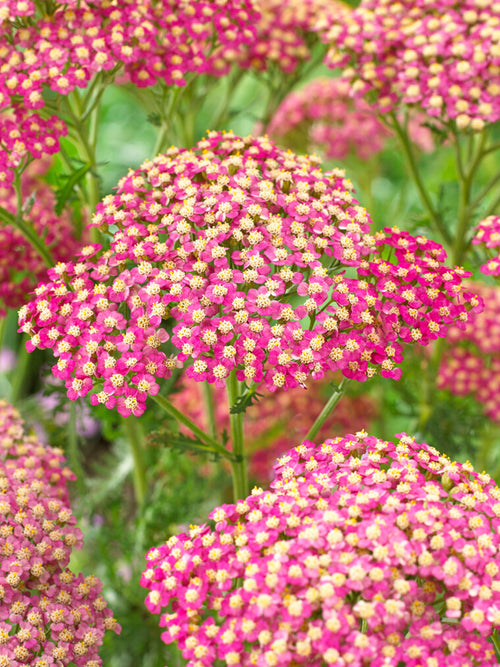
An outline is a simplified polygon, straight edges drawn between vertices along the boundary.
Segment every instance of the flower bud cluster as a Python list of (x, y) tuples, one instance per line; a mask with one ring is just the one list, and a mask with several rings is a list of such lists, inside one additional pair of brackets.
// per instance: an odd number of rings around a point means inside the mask
[[(55, 201), (53, 192), (49, 185), (42, 180), (43, 174), (47, 166), (46, 161), (36, 161), (21, 175), (21, 197), (31, 206), (23, 214), (23, 218), (43, 240), (57, 261), (70, 258), (80, 245), (75, 238), (69, 211), (65, 209), (59, 216), (54, 212)], [(7, 309), (17, 308), (23, 303), (39, 281), (47, 279), (47, 268), (39, 254), (14, 226), (5, 224), (0, 226), (0, 317), (4, 316)], [(11, 188), (0, 187), (0, 195), (3, 207), (15, 216), (18, 204), (16, 194)]]
[(496, 216), (492, 215), (481, 221), (475, 229), (475, 235), (472, 241), (473, 245), (483, 245), (491, 251), (495, 251), (498, 253), (491, 258), (486, 263), (481, 266), (481, 272), (487, 275), (498, 276), (500, 275), (500, 244), (500, 216)]
[(360, 5), (341, 21), (335, 20), (327, 39), (331, 46), (328, 63), (334, 68), (342, 67), (354, 94), (369, 94), (381, 112), (397, 109), (401, 103), (422, 108), (427, 115), (444, 122), (454, 121), (458, 129), (482, 130), (486, 123), (496, 122), (500, 117), (500, 32), (498, 28), (500, 9), (498, 3), (481, 0), (461, 0), (457, 2), (446, 2), (442, 0), (403, 0), (397, 3), (377, 0), (363, 0)]
[(306, 441), (282, 457), (275, 467), (276, 477), (268, 492), (258, 488), (236, 504), (219, 506), (210, 515), (211, 525), (192, 526), (189, 533), (171, 537), (164, 545), (150, 549), (141, 583), (149, 592), (145, 603), (150, 612), (160, 615), (163, 642), (177, 643), (189, 667), (212, 666), (217, 658), (225, 665), (286, 665), (315, 664), (383, 667), (404, 664), (408, 667), (491, 666), (498, 664), (489, 636), (500, 624), (500, 571), (499, 560), (500, 490), (487, 474), (477, 474), (470, 465), (453, 462), (430, 446), (402, 433), (395, 444), (361, 433), (327, 440), (318, 446)]
[(96, 244), (82, 248), (78, 261), (59, 264), (49, 271), (50, 282), (37, 287), (34, 300), (20, 309), (20, 330), (30, 335), (27, 350), (52, 348), (58, 360), (52, 372), (65, 380), (70, 399), (87, 394), (98, 382), (104, 384), (91, 399), (127, 414), (144, 412), (147, 395), (158, 392), (157, 378), (167, 376), (178, 361), (189, 365), (187, 376), (223, 386), (233, 368), (239, 381), (264, 383), (269, 390), (296, 387), (331, 370), (362, 382), (379, 371), (386, 377), (399, 378), (403, 342), (424, 344), (446, 333), (450, 323), (465, 326), (470, 308), (481, 308), (477, 298), (460, 290), (465, 270), (446, 268), (444, 248), (434, 242), (394, 228), (372, 235), (368, 214), (353, 198), (351, 185), (340, 169), (323, 173), (315, 156), (299, 156), (280, 150), (266, 138), (238, 137), (230, 133), (212, 132), (192, 150), (171, 149), (120, 180), (117, 195), (108, 195), (98, 207), (92, 223), (113, 232), (107, 251)]
[(500, 288), (474, 283), (472, 287), (480, 296), (484, 302), (484, 311), (473, 318), (471, 325), (465, 331), (454, 327), (450, 328), (447, 340), (449, 344), (443, 356), (438, 377), (438, 387), (442, 389), (448, 388), (453, 394), (463, 396), (472, 394), (481, 405), (486, 415), (495, 421), (500, 421)]
[(0, 485), (2, 492), (0, 503), (1, 526), (0, 531), (0, 663), (3, 667), (63, 667), (70, 664), (79, 667), (97, 667), (102, 664), (97, 652), (106, 630), (119, 628), (101, 594), (101, 582), (94, 576), (75, 575), (67, 566), (73, 548), (80, 548), (82, 535), (70, 510), (66, 482), (75, 478), (65, 466), (62, 451), (42, 445), (35, 436), (25, 435), (23, 424), (15, 408), (0, 400)]
[[(287, 391), (279, 389), (271, 395), (264, 389), (262, 398), (247, 408), (245, 415), (245, 448), (248, 453), (250, 473), (254, 479), (265, 481), (269, 480), (274, 462), (280, 455), (305, 437), (315, 417), (319, 415), (332, 391), (332, 382), (336, 379), (330, 375), (313, 383), (305, 390), (300, 387)], [(363, 394), (358, 396), (345, 395), (332, 413), (328, 417), (318, 433), (318, 440), (324, 434), (336, 435), (350, 431), (355, 431), (368, 428), (370, 421), (377, 416), (377, 405), (371, 396)], [(210, 428), (203, 405), (202, 384), (183, 376), (180, 381), (180, 388), (171, 395), (171, 399), (176, 408), (189, 417), (206, 431)], [(214, 388), (213, 394), (217, 432), (230, 431), (229, 408), (226, 391), (221, 388)], [(189, 430), (179, 427), (190, 435)]]

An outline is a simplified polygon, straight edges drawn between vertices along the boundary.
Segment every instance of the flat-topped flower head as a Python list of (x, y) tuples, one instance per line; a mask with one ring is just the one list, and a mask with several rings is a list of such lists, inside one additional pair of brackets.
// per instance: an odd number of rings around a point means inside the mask
[(481, 0), (461, 0), (457, 2), (438, 0), (405, 0), (395, 3), (385, 0), (362, 0), (360, 5), (340, 21), (335, 19), (327, 39), (331, 46), (328, 63), (334, 68), (342, 67), (354, 93), (368, 95), (382, 112), (399, 108), (401, 104), (420, 107), (427, 115), (444, 122), (454, 121), (458, 129), (480, 130), (488, 123), (496, 122), (500, 117), (500, 72), (498, 60), (500, 53), (500, 39), (497, 25), (500, 18), (500, 9), (498, 3)]
[[(69, 211), (66, 207), (59, 216), (55, 212), (55, 199), (53, 191), (43, 178), (48, 166), (46, 161), (39, 160), (28, 167), (21, 176), (21, 191), (24, 201), (31, 201), (31, 207), (24, 217), (27, 224), (31, 225), (50, 250), (55, 260), (68, 260), (81, 245), (75, 237)], [(0, 227), (0, 317), (4, 316), (8, 308), (18, 308), (27, 298), (39, 281), (47, 279), (47, 268), (40, 256), (16, 227), (3, 223)], [(15, 216), (17, 212), (17, 198), (13, 188), (3, 187), (0, 183), (0, 194), (3, 208)]]
[(255, 3), (260, 15), (256, 23), (256, 37), (250, 44), (243, 46), (238, 58), (238, 63), (240, 67), (262, 70), (275, 66), (288, 73), (292, 72), (302, 63), (311, 57), (313, 44), (318, 41), (318, 32), (323, 25), (328, 25), (332, 14), (338, 19), (347, 11), (346, 5), (336, 0), (259, 0)]
[(80, 88), (85, 88), (99, 74), (106, 73), (109, 81), (119, 74), (121, 81), (130, 81), (140, 87), (151, 86), (159, 82), (169, 85), (184, 85), (189, 73), (220, 75), (218, 59), (232, 64), (239, 49), (254, 42), (256, 21), (259, 15), (254, 9), (252, 0), (160, 0), (131, 0), (88, 2), (53, 2), (43, 4), (23, 0), (0, 3), (0, 110), (15, 111), (17, 121), (22, 117), (24, 126), (36, 124), (43, 129), (38, 140), (24, 127), (20, 135), (12, 136), (8, 122), (0, 121), (0, 183), (13, 180), (12, 170), (18, 166), (20, 154), (52, 153), (59, 149), (58, 139), (66, 130), (61, 120), (46, 120), (46, 112), (36, 112), (45, 107), (44, 90), (65, 96)]
[(496, 422), (500, 422), (500, 395), (498, 390), (500, 379), (500, 288), (483, 284), (478, 282), (470, 285), (484, 301), (484, 311), (471, 318), (471, 326), (464, 330), (454, 327), (450, 328), (448, 337), (449, 345), (445, 349), (439, 371), (438, 387), (448, 389), (454, 394), (461, 396), (472, 395), (481, 405), (486, 415)]
[(102, 386), (90, 399), (118, 409), (123, 415), (142, 413), (147, 395), (160, 390), (156, 380), (169, 374), (178, 362), (186, 364), (189, 377), (223, 386), (233, 368), (240, 381), (264, 383), (268, 389), (293, 388), (332, 369), (362, 382), (379, 371), (385, 376), (399, 378), (403, 342), (424, 344), (445, 334), (449, 325), (457, 321), (465, 325), (473, 296), (460, 291), (465, 270), (446, 268), (444, 249), (434, 242), (393, 228), (371, 235), (369, 216), (353, 197), (351, 184), (341, 169), (323, 173), (315, 156), (300, 156), (279, 149), (265, 137), (238, 137), (230, 133), (211, 132), (191, 150), (171, 149), (120, 180), (117, 195), (110, 195), (99, 204), (92, 223), (111, 236), (108, 251), (94, 245), (83, 248), (78, 261), (62, 263), (49, 271), (51, 281), (36, 288), (34, 300), (20, 310), (20, 329), (32, 336), (27, 349), (52, 347), (58, 360), (53, 373), (65, 379), (69, 398), (87, 394), (98, 382)]
[[(392, 134), (378, 118), (376, 108), (360, 97), (351, 95), (351, 88), (348, 82), (341, 78), (329, 78), (321, 77), (310, 82), (302, 89), (294, 91), (287, 96), (276, 112), (267, 128), (268, 133), (276, 140), (283, 139), (288, 146), (303, 145), (305, 140), (307, 147), (320, 151), (327, 158), (343, 160), (351, 154), (365, 161), (380, 152), (385, 146)], [(430, 130), (422, 125), (422, 114), (413, 113), (408, 122), (408, 132), (413, 142), (423, 151), (433, 151), (434, 144)]]
[(258, 488), (235, 505), (218, 506), (210, 515), (211, 525), (196, 526), (149, 551), (141, 583), (148, 591), (146, 607), (160, 617), (163, 641), (178, 644), (189, 667), (213, 665), (217, 658), (225, 665), (338, 664), (379, 667), (401, 664), (428, 667), (497, 665), (493, 647), (487, 638), (500, 624), (500, 571), (499, 560), (500, 490), (487, 474), (477, 475), (469, 464), (454, 463), (435, 449), (402, 433), (394, 444), (360, 433), (328, 440), (317, 446), (307, 440), (277, 461), (275, 479), (268, 491)]
[(0, 603), (0, 664), (6, 666), (30, 665), (34, 667), (60, 666), (95, 667), (102, 664), (97, 653), (107, 629), (120, 630), (101, 594), (101, 583), (96, 576), (76, 575), (67, 567), (72, 549), (81, 547), (82, 537), (70, 508), (66, 483), (75, 477), (66, 466), (61, 450), (46, 446), (25, 432), (23, 422), (15, 409), (4, 401), (0, 401), (0, 514), (2, 518), (0, 529), (1, 542)]

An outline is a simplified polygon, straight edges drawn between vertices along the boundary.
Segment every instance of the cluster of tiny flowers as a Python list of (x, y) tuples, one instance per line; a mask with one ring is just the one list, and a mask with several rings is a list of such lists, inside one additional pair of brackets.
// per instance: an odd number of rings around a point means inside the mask
[(351, 153), (362, 159), (367, 159), (381, 151), (390, 133), (378, 119), (374, 110), (364, 100), (351, 97), (349, 83), (339, 78), (320, 78), (312, 81), (302, 89), (289, 94), (278, 109), (267, 129), (270, 135), (276, 139), (286, 136), (295, 131), (300, 132), (300, 136), (306, 135), (308, 146), (320, 148), (327, 158), (344, 159)]
[(500, 276), (500, 243), (500, 216), (490, 216), (480, 222), (475, 229), (475, 235), (472, 241), (473, 245), (484, 245), (489, 251), (496, 251), (497, 254), (489, 259), (486, 263), (481, 266), (481, 271), (485, 274), (495, 276)]
[(93, 77), (100, 72), (121, 73), (123, 79), (142, 87), (154, 85), (158, 80), (170, 85), (184, 85), (187, 73), (218, 74), (222, 63), (233, 62), (243, 46), (254, 41), (257, 14), (250, 0), (182, 0), (143, 1), (131, 0), (105, 0), (95, 3), (68, 2), (45, 5), (43, 15), (36, 8), (34, 3), (21, 0), (0, 3), (0, 109), (10, 109), (17, 116), (22, 116), (27, 127), (38, 126), (39, 130), (17, 133), (19, 126), (10, 129), (8, 121), (0, 121), (0, 181), (10, 181), (20, 153), (54, 152), (58, 146), (58, 138), (66, 132), (63, 123), (44, 120), (37, 111), (45, 106), (42, 90), (47, 89), (66, 96), (77, 88), (85, 88)]
[(177, 643), (189, 667), (210, 666), (218, 659), (226, 665), (255, 665), (259, 667), (310, 664), (362, 667), (483, 667), (498, 664), (488, 636), (500, 625), (500, 573), (499, 560), (500, 490), (487, 474), (477, 474), (469, 464), (455, 463), (429, 446), (402, 433), (395, 444), (361, 433), (327, 440), (318, 446), (306, 441), (283, 456), (276, 465), (276, 478), (267, 492), (257, 487), (244, 501), (216, 508), (210, 515), (213, 525), (192, 526), (189, 533), (171, 537), (164, 545), (149, 550), (141, 584), (149, 590), (145, 604), (152, 613), (161, 614), (162, 640)]
[(79, 667), (97, 667), (102, 664), (97, 652), (107, 629), (120, 630), (101, 594), (101, 582), (94, 576), (76, 575), (67, 567), (72, 549), (81, 545), (81, 533), (76, 526), (69, 504), (66, 482), (75, 478), (65, 466), (62, 451), (42, 445), (35, 436), (26, 435), (23, 424), (16, 409), (0, 400), (0, 514), (2, 518), (0, 529), (0, 667), (63, 667), (70, 664)]
[(468, 330), (460, 330), (455, 327), (450, 328), (447, 340), (449, 344), (443, 356), (438, 378), (438, 386), (442, 389), (447, 388), (454, 394), (462, 396), (473, 395), (481, 405), (486, 415), (493, 420), (500, 422), (500, 288), (477, 283), (473, 286), (484, 302), (484, 310), (474, 318)]
[[(305, 437), (314, 418), (319, 415), (332, 391), (331, 381), (335, 378), (326, 377), (314, 383), (305, 390), (300, 387), (289, 391), (279, 389), (271, 396), (265, 389), (260, 400), (248, 407), (245, 416), (245, 445), (249, 458), (249, 470), (254, 479), (265, 482), (269, 480), (274, 462), (280, 455)], [(375, 401), (369, 396), (364, 394), (356, 397), (345, 395), (327, 419), (318, 434), (318, 439), (324, 434), (334, 435), (368, 428), (371, 420), (377, 415), (377, 407)], [(206, 413), (203, 407), (202, 384), (183, 376), (180, 381), (180, 388), (171, 395), (172, 403), (184, 414), (188, 416), (197, 424), (208, 431), (209, 425)], [(225, 389), (214, 388), (215, 417), (218, 432), (230, 431), (229, 414), (229, 406)], [(189, 430), (180, 428), (189, 434)]]
[[(65, 209), (59, 217), (54, 211), (55, 201), (52, 189), (42, 178), (47, 166), (43, 159), (32, 164), (21, 176), (21, 191), (24, 201), (30, 202), (31, 208), (24, 214), (24, 218), (33, 228), (51, 251), (56, 260), (63, 260), (72, 256), (80, 244), (75, 238), (69, 211)], [(5, 315), (7, 309), (19, 307), (26, 299), (40, 280), (47, 279), (47, 268), (39, 254), (16, 228), (10, 225), (5, 224), (0, 227), (0, 317)], [(4, 208), (15, 216), (17, 211), (17, 198), (13, 189), (0, 187), (0, 197)]]
[(466, 325), (469, 310), (482, 307), (474, 295), (460, 292), (464, 270), (445, 267), (445, 251), (438, 244), (393, 228), (371, 235), (368, 213), (353, 199), (350, 183), (340, 169), (322, 173), (315, 157), (299, 156), (278, 149), (266, 138), (241, 137), (213, 131), (192, 150), (171, 149), (120, 180), (117, 195), (108, 195), (98, 207), (92, 224), (114, 231), (107, 251), (96, 244), (82, 248), (78, 261), (62, 263), (49, 270), (50, 282), (36, 287), (34, 300), (19, 310), (20, 330), (30, 335), (27, 350), (52, 348), (58, 360), (52, 372), (65, 380), (70, 400), (86, 394), (99, 382), (104, 386), (90, 398), (126, 415), (143, 413), (147, 395), (159, 392), (156, 378), (167, 376), (178, 361), (189, 365), (187, 376), (222, 386), (233, 369), (239, 381), (263, 383), (271, 390), (293, 388), (332, 369), (362, 382), (380, 370), (385, 377), (400, 378), (403, 342), (424, 344), (446, 333), (450, 324)]
[(402, 0), (396, 4), (389, 0), (363, 0), (360, 5), (341, 21), (336, 21), (329, 33), (328, 40), (332, 45), (328, 60), (331, 67), (345, 67), (344, 75), (349, 81), (353, 92), (360, 94), (370, 93), (381, 112), (397, 108), (400, 104), (415, 105), (424, 110), (427, 115), (445, 122), (453, 120), (459, 129), (482, 130), (485, 124), (497, 121), (500, 117), (500, 4), (486, 0)]
[(17, 106), (9, 112), (0, 114), (0, 187), (9, 188), (14, 178), (14, 170), (24, 165), (30, 160), (53, 154), (60, 150), (59, 138), (67, 133), (67, 128), (56, 115), (45, 119), (35, 114), (26, 111)]
[[(295, 91), (289, 94), (278, 109), (267, 129), (268, 133), (277, 140), (286, 137), (287, 146), (293, 141), (295, 136), (303, 143), (305, 137), (308, 146), (320, 150), (326, 158), (343, 159), (352, 154), (363, 160), (368, 159), (382, 150), (392, 133), (378, 120), (375, 109), (364, 100), (350, 95), (350, 84), (341, 78), (320, 78), (312, 81), (299, 91)], [(420, 115), (413, 114), (408, 123), (408, 132), (413, 143), (425, 151), (431, 151), (434, 147), (431, 131), (422, 125)]]
[(321, 25), (329, 24), (331, 14), (337, 19), (345, 14), (347, 10), (344, 4), (335, 0), (259, 0), (258, 5), (260, 17), (256, 24), (257, 32), (255, 40), (249, 45), (243, 48), (238, 63), (240, 67), (266, 70), (272, 63), (287, 73), (294, 71), (304, 61), (311, 57), (311, 48), (317, 38), (317, 32)]

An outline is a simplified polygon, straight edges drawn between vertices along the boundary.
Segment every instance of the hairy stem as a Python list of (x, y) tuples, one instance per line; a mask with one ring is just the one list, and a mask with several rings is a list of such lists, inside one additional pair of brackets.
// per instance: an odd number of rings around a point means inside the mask
[(143, 505), (146, 493), (146, 475), (144, 459), (143, 438), (143, 434), (140, 422), (135, 416), (130, 416), (122, 419), (123, 428), (127, 439), (130, 446), (134, 463), (133, 474), (133, 483), (136, 500), (139, 507)]

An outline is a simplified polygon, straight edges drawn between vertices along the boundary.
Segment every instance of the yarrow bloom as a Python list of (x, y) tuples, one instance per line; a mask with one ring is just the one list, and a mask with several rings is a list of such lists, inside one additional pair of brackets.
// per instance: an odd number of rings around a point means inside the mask
[(495, 421), (500, 423), (500, 288), (474, 282), (473, 286), (484, 302), (484, 311), (474, 317), (469, 327), (465, 331), (454, 327), (450, 328), (447, 340), (449, 344), (444, 351), (438, 377), (438, 387), (442, 389), (447, 388), (454, 394), (462, 396), (473, 395), (482, 407), (486, 415)]
[(121, 80), (131, 81), (139, 87), (151, 86), (160, 81), (168, 85), (184, 85), (188, 74), (218, 74), (218, 63), (212, 51), (218, 46), (217, 58), (232, 62), (240, 48), (254, 40), (257, 14), (250, 0), (205, 0), (201, 3), (196, 0), (164, 0), (160, 2), (128, 0), (117, 2), (80, 3), (75, 1), (43, 5), (43, 15), (32, 1), (24, 0), (17, 2), (2, 2), (0, 8), (0, 35), (2, 46), (0, 53), (0, 109), (9, 109), (27, 125), (36, 124), (42, 136), (37, 142), (31, 134), (12, 136), (7, 121), (0, 121), (0, 183), (12, 180), (11, 170), (17, 166), (19, 151), (33, 155), (48, 148), (49, 153), (57, 150), (59, 137), (67, 131), (62, 121), (53, 119), (45, 120), (39, 112), (45, 105), (43, 90), (48, 89), (65, 97), (77, 88), (85, 88), (98, 73), (108, 73), (111, 78), (120, 72)]
[(90, 398), (126, 415), (143, 413), (147, 395), (159, 392), (158, 379), (168, 375), (177, 362), (185, 363), (189, 377), (223, 386), (233, 368), (239, 381), (263, 383), (270, 391), (304, 385), (309, 377), (320, 378), (328, 369), (363, 382), (379, 370), (386, 377), (399, 378), (403, 342), (424, 344), (445, 334), (450, 324), (466, 325), (469, 310), (481, 308), (476, 297), (460, 289), (464, 270), (446, 268), (444, 248), (430, 240), (393, 228), (371, 235), (369, 214), (352, 198), (351, 185), (341, 169), (323, 173), (315, 156), (299, 156), (280, 150), (266, 138), (238, 137), (230, 133), (211, 132), (191, 150), (171, 149), (120, 180), (117, 194), (107, 196), (99, 206), (91, 224), (113, 231), (108, 251), (96, 244), (84, 247), (77, 261), (61, 263), (49, 271), (50, 282), (36, 288), (34, 301), (20, 309), (20, 330), (30, 335), (27, 350), (52, 348), (58, 360), (52, 372), (65, 380), (69, 398), (86, 395), (99, 382), (103, 387)]
[(276, 477), (268, 492), (258, 488), (235, 505), (218, 506), (210, 515), (211, 525), (192, 526), (189, 533), (171, 537), (166, 544), (150, 549), (141, 583), (148, 591), (146, 607), (159, 616), (163, 642), (177, 643), (189, 667), (212, 666), (217, 658), (227, 665), (268, 665), (315, 664), (383, 667), (403, 664), (407, 667), (473, 667), (497, 665), (489, 635), (500, 625), (500, 571), (499, 560), (500, 490), (487, 474), (477, 474), (470, 465), (453, 462), (433, 448), (402, 433), (394, 444), (362, 433), (327, 440), (319, 447), (307, 440), (281, 458), (276, 465)]
[[(29, 223), (51, 251), (56, 261), (70, 258), (81, 244), (74, 236), (74, 232), (69, 211), (65, 209), (60, 215), (56, 215), (54, 194), (49, 185), (42, 180), (47, 167), (47, 162), (42, 160), (31, 164), (21, 177), (21, 191), (24, 200), (32, 205), (24, 215), (24, 219)], [(47, 268), (39, 254), (14, 226), (3, 223), (0, 227), (0, 317), (4, 316), (8, 308), (17, 308), (23, 303), (39, 281), (47, 278)], [(0, 186), (0, 195), (3, 207), (15, 216), (17, 210), (17, 198), (12, 189), (4, 188)]]
[(486, 123), (496, 122), (500, 117), (500, 35), (496, 26), (500, 18), (499, 4), (480, 0), (462, 0), (455, 2), (403, 0), (397, 3), (363, 0), (361, 4), (341, 21), (335, 20), (328, 36), (331, 47), (328, 60), (333, 69), (341, 66), (354, 94), (367, 94), (382, 112), (399, 108), (402, 103), (423, 109), (427, 115), (443, 122), (454, 120), (458, 129), (482, 130)]
[[(245, 448), (248, 453), (250, 474), (257, 480), (268, 481), (273, 473), (272, 467), (275, 460), (283, 453), (305, 437), (311, 425), (311, 419), (320, 414), (332, 389), (331, 381), (335, 379), (331, 375), (311, 384), (305, 392), (301, 387), (287, 391), (279, 388), (271, 397), (268, 391), (263, 390), (261, 399), (247, 408), (245, 416)], [(318, 439), (324, 434), (338, 435), (347, 431), (355, 431), (368, 428), (370, 421), (377, 416), (377, 404), (371, 396), (365, 394), (357, 396), (345, 395), (327, 419), (318, 433)], [(209, 424), (203, 405), (202, 385), (191, 379), (181, 376), (179, 389), (171, 395), (172, 404), (205, 430), (209, 431)], [(213, 395), (217, 428), (219, 432), (230, 431), (229, 408), (226, 391), (215, 387)]]
[(257, 33), (254, 40), (242, 48), (238, 62), (240, 67), (266, 70), (273, 64), (288, 73), (293, 72), (302, 62), (311, 58), (311, 43), (314, 42), (320, 27), (329, 23), (331, 14), (337, 18), (344, 15), (348, 10), (344, 4), (335, 0), (259, 0), (257, 4), (260, 16), (256, 24)]
[(300, 136), (306, 135), (308, 146), (321, 148), (327, 158), (345, 159), (351, 152), (361, 159), (367, 159), (381, 151), (390, 133), (378, 119), (375, 111), (364, 100), (351, 97), (349, 83), (339, 78), (320, 78), (312, 81), (301, 90), (290, 93), (279, 107), (267, 129), (272, 138), (284, 137), (296, 131), (300, 132)]
[(81, 547), (82, 536), (70, 508), (66, 482), (75, 478), (65, 465), (61, 450), (42, 445), (34, 436), (25, 435), (23, 423), (16, 410), (4, 401), (0, 401), (0, 485), (2, 489), (0, 512), (2, 518), (0, 560), (0, 663), (3, 667), (27, 665), (34, 667), (62, 667), (70, 664), (79, 667), (97, 667), (102, 664), (97, 654), (106, 630), (120, 630), (101, 594), (101, 583), (97, 577), (76, 575), (67, 567), (72, 549)]
[[(321, 150), (326, 158), (343, 159), (352, 154), (363, 160), (367, 160), (382, 150), (392, 134), (378, 118), (375, 108), (362, 99), (351, 95), (349, 83), (341, 78), (319, 78), (308, 83), (303, 89), (290, 93), (279, 107), (268, 126), (267, 131), (274, 139), (285, 138), (287, 145), (294, 142), (296, 136), (302, 144), (305, 136), (307, 147)], [(408, 124), (408, 131), (413, 142), (422, 150), (431, 151), (434, 146), (430, 130), (421, 124), (422, 118), (414, 114)]]
[(473, 245), (484, 245), (490, 252), (495, 250), (497, 254), (489, 259), (486, 263), (481, 266), (481, 272), (487, 275), (500, 276), (500, 247), (500, 216), (496, 216), (492, 215), (481, 221), (475, 228), (475, 235), (472, 241)]

